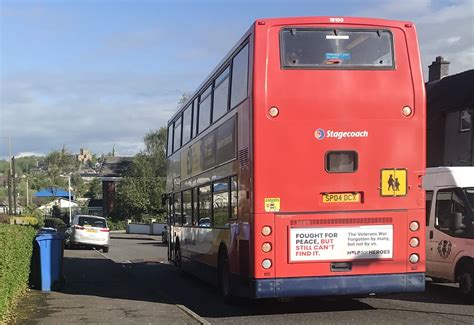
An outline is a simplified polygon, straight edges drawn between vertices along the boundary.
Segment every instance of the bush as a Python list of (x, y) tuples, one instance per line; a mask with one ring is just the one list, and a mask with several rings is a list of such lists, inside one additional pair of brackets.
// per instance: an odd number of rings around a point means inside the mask
[(9, 215), (5, 214), (0, 214), (0, 224), (8, 224), (10, 223), (10, 219)]
[(125, 221), (121, 220), (119, 220), (107, 219), (107, 224), (109, 229), (112, 230), (124, 230), (126, 229), (126, 225)]
[(55, 229), (60, 232), (64, 232), (65, 231), (67, 227), (65, 222), (62, 219), (58, 218), (45, 218), (44, 221), (44, 227), (54, 228)]
[(28, 282), (30, 270), (30, 265), (33, 247), (33, 240), (35, 235), (35, 231), (33, 227), (25, 226), (0, 224), (0, 323), (2, 323), (7, 312), (11, 307), (16, 298), (26, 289)]

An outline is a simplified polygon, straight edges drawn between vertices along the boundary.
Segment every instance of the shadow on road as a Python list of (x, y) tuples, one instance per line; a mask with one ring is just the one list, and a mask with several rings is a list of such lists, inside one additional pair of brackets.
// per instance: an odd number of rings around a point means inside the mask
[(413, 294), (395, 294), (386, 296), (382, 296), (378, 298), (385, 299), (393, 299), (405, 301), (418, 302), (441, 304), (466, 305), (470, 305), (462, 299), (461, 294), (459, 290), (456, 286), (432, 282), (427, 280), (425, 292), (421, 293)]
[(369, 310), (373, 308), (367, 304), (351, 299), (346, 300), (314, 298), (294, 299), (282, 301), (273, 299), (269, 300), (244, 301), (236, 305), (228, 305), (223, 302), (216, 289), (188, 275), (184, 274), (167, 264), (153, 262), (117, 264), (110, 260), (98, 258), (76, 258), (66, 257), (64, 261), (64, 268), (66, 279), (66, 285), (61, 292), (72, 295), (76, 295), (78, 300), (83, 296), (94, 296), (115, 299), (133, 300), (171, 304), (184, 305), (201, 316), (214, 318), (238, 316), (266, 315), (323, 312), (334, 312), (356, 310)]

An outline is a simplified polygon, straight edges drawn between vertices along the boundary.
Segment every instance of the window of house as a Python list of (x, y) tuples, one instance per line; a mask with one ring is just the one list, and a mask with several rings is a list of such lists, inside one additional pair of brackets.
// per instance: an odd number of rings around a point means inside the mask
[(206, 89), (200, 97), (199, 110), (198, 133), (200, 133), (210, 125), (211, 102), (212, 97), (210, 96), (212, 91), (212, 85)]
[(467, 109), (460, 112), (460, 131), (469, 131), (471, 128), (471, 115), (469, 111)]
[(248, 44), (242, 48), (238, 54), (233, 58), (232, 65), (231, 103), (231, 108), (233, 108), (247, 97), (248, 85), (248, 61), (249, 53)]
[(224, 180), (213, 183), (213, 226), (215, 227), (224, 228), (229, 227), (229, 186), (228, 179)]
[(173, 132), (173, 124), (170, 124), (168, 127), (167, 145), (167, 154), (168, 156), (172, 154), (173, 148), (173, 136), (172, 138)]
[(228, 108), (229, 83), (229, 73), (230, 69), (228, 68), (222, 72), (220, 76), (216, 79), (215, 83), (215, 87), (213, 95), (214, 96), (213, 105), (213, 116), (212, 120), (213, 122), (217, 120), (221, 117), (227, 112)]
[(191, 190), (185, 190), (187, 191), (183, 191), (183, 199), (182, 197), (183, 205), (183, 225), (186, 226), (191, 226), (192, 224), (192, 215), (193, 217), (192, 210), (192, 197)]
[(182, 119), (180, 116), (174, 123), (174, 135), (173, 152), (177, 151), (180, 148), (181, 144), (181, 133)]
[(185, 110), (183, 114), (183, 120), (182, 124), (183, 124), (182, 142), (183, 146), (185, 144), (190, 140), (191, 136), (192, 108), (190, 104)]
[(211, 187), (212, 186), (208, 185), (207, 186), (203, 186), (199, 188), (199, 213), (198, 226), (201, 227), (211, 227), (211, 202), (212, 198), (211, 193)]

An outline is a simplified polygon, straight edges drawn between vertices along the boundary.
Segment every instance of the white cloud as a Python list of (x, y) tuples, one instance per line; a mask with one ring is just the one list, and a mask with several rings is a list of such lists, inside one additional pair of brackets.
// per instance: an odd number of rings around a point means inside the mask
[(413, 21), (416, 25), (418, 34), (423, 67), (425, 76), (427, 76), (427, 67), (434, 60), (436, 56), (442, 56), (450, 62), (450, 74), (457, 73), (474, 68), (474, 0), (455, 0), (441, 3), (437, 1), (421, 0), (390, 0), (382, 2), (368, 9), (361, 10), (358, 14), (365, 16), (371, 16)]

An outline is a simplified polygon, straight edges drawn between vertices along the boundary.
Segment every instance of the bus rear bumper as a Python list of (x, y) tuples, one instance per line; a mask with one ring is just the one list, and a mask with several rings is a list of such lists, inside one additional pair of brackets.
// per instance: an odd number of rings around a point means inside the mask
[(370, 275), (341, 276), (321, 277), (287, 278), (265, 279), (255, 279), (252, 281), (251, 288), (254, 298), (294, 297), (301, 296), (319, 296), (350, 295), (408, 292), (416, 292), (425, 290), (425, 273), (409, 273), (407, 274), (392, 274)]

